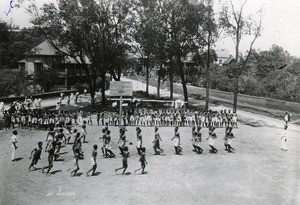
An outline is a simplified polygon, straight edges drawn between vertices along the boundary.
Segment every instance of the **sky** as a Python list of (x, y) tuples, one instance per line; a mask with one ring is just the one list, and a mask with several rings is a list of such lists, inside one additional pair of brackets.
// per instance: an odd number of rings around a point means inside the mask
[[(263, 25), (262, 35), (258, 38), (253, 47), (258, 50), (269, 50), (273, 44), (279, 45), (289, 52), (292, 56), (300, 57), (300, 0), (248, 0), (245, 6), (245, 15), (253, 14), (255, 16), (256, 12), (262, 7), (264, 15), (262, 26)], [(0, 0), (0, 19), (7, 22), (11, 22), (21, 28), (31, 26), (30, 21), (30, 17), (28, 13), (26, 13), (24, 4), (20, 5), (20, 8), (12, 8), (9, 14), (8, 12), (10, 7), (11, 2), (13, 7), (17, 2), (17, 0)], [(223, 37), (219, 39), (215, 49), (227, 49), (234, 56), (234, 44), (231, 38), (227, 37)], [(241, 44), (241, 52), (246, 52), (249, 48), (252, 38), (243, 38)], [(215, 10), (217, 12), (223, 3), (229, 2), (229, 0), (214, 0)], [(44, 3), (50, 2), (54, 0), (36, 0), (38, 6), (40, 6)], [(239, 7), (242, 0), (232, 0), (237, 9)]]

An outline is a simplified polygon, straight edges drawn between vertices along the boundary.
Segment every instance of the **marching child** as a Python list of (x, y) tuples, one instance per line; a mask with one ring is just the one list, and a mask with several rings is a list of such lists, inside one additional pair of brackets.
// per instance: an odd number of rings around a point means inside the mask
[(174, 140), (174, 142), (175, 154), (179, 155), (180, 153), (181, 155), (182, 149), (180, 146), (180, 135), (178, 131), (178, 127), (176, 125), (174, 132), (175, 130), (174, 137), (170, 140)]
[(158, 127), (155, 127), (155, 138), (153, 142), (154, 143), (153, 148), (156, 155), (160, 155), (159, 154), (164, 152), (160, 147), (160, 141), (162, 141), (162, 140), (158, 131)]
[(234, 134), (232, 132), (232, 127), (230, 127), (228, 135), (228, 143), (227, 141), (228, 152), (233, 152), (230, 150), (233, 150), (234, 152), (235, 149), (231, 147), (231, 144), (234, 137)]
[[(32, 151), (29, 159), (31, 159), (32, 158), (32, 161), (29, 167), (29, 172), (32, 166), (35, 170), (37, 169), (33, 166), (36, 165), (39, 159), (41, 159), (40, 156), (41, 156), (42, 148), (43, 143), (41, 141), (39, 142), (38, 143), (38, 148), (36, 148), (33, 150)], [(33, 159), (32, 156), (32, 154), (33, 155)]]
[(146, 149), (144, 146), (142, 149), (141, 147), (140, 153), (140, 157), (139, 161), (141, 162), (141, 168), (140, 168), (136, 170), (135, 169), (135, 173), (140, 170), (142, 169), (141, 175), (142, 174), (144, 174), (144, 169), (145, 171), (146, 164), (148, 164), (146, 160)]
[(196, 144), (197, 132), (195, 127), (192, 127), (192, 140), (191, 138), (192, 145), (194, 149), (191, 151), (196, 152)]
[(81, 138), (83, 138), (83, 143), (86, 143), (86, 138), (87, 134), (86, 127), (86, 121), (83, 121), (83, 124), (81, 130)]
[(281, 136), (281, 150), (286, 151), (287, 151), (287, 143), (286, 145), (287, 137), (287, 130), (288, 126), (286, 124), (284, 127), (284, 131)]
[(224, 142), (225, 150), (228, 151), (229, 149), (228, 144), (229, 134), (228, 136), (230, 128), (231, 127), (226, 127), (225, 132)]
[(140, 127), (138, 127), (136, 128), (137, 140), (137, 146), (136, 144), (137, 151), (139, 155), (141, 154), (142, 142), (142, 138), (141, 131)]
[(111, 139), (110, 132), (111, 134), (110, 130), (107, 129), (106, 131), (105, 144), (105, 148), (106, 152), (105, 153), (106, 157), (115, 157), (115, 155), (111, 150)]
[(101, 139), (102, 139), (102, 147), (101, 148), (103, 157), (104, 156), (106, 156), (106, 142), (105, 144), (106, 140), (106, 130), (109, 130), (104, 128), (103, 127), (102, 132), (103, 133), (102, 137), (98, 138)]
[(89, 172), (93, 171), (92, 174), (93, 177), (95, 174), (95, 173), (97, 166), (96, 158), (97, 156), (97, 152), (98, 146), (95, 144), (93, 147), (92, 158), (91, 156), (92, 167), (86, 174), (88, 177)]
[(125, 130), (121, 128), (120, 131), (120, 137), (118, 142), (119, 146), (120, 154), (123, 155), (124, 155), (124, 148), (126, 147), (125, 144), (126, 146), (126, 141)]
[(71, 176), (76, 176), (77, 173), (80, 168), (79, 165), (78, 160), (79, 162), (79, 159), (83, 157), (83, 153), (81, 152), (81, 148), (78, 146), (76, 146), (74, 150), (74, 166), (76, 166), (76, 169), (71, 172)]
[(123, 169), (122, 175), (123, 174), (124, 174), (128, 167), (128, 164), (127, 159), (129, 156), (128, 148), (126, 145), (123, 149), (123, 153), (122, 157), (123, 156), (122, 160), (122, 164), (123, 166), (121, 168), (115, 169), (115, 173), (116, 172), (119, 170)]
[(217, 138), (217, 137), (216, 133), (214, 133), (215, 128), (213, 127), (211, 127), (209, 133), (209, 137), (208, 136), (207, 140), (209, 139), (209, 143), (210, 149), (211, 147), (210, 153), (217, 153), (218, 151), (214, 146), (215, 141)]
[(55, 151), (56, 143), (55, 141), (52, 141), (50, 148), (48, 150), (48, 166), (43, 168), (42, 171), (42, 173), (44, 173), (44, 169), (48, 168), (47, 173), (48, 174), (53, 167), (54, 155)]
[(200, 154), (204, 151), (203, 150), (200, 146), (201, 142), (202, 142), (202, 138), (201, 127), (198, 127), (197, 130), (195, 138), (195, 148), (197, 153)]

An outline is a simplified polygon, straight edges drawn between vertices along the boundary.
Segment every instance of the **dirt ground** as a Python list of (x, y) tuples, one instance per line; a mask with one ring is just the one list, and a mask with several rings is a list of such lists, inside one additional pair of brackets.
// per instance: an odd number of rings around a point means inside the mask
[[(68, 145), (61, 150), (61, 161), (54, 162), (54, 166), (50, 175), (43, 174), (40, 170), (28, 172), (28, 168), (30, 164), (29, 156), (32, 149), (36, 147), (39, 140), (43, 141), (45, 146), (46, 131), (33, 131), (18, 129), (19, 148), (16, 153), (16, 157), (21, 159), (17, 162), (10, 162), (11, 152), (10, 143), (11, 131), (0, 131), (0, 200), (1, 204), (123, 204), (243, 204), (300, 204), (299, 156), (300, 145), (299, 141), (300, 129), (290, 129), (288, 136), (288, 152), (280, 151), (282, 129), (277, 127), (254, 127), (246, 125), (240, 125), (238, 129), (234, 129), (235, 138), (232, 146), (237, 149), (235, 153), (226, 152), (223, 145), (224, 129), (216, 129), (217, 136), (216, 147), (219, 151), (217, 155), (209, 153), (208, 141), (204, 140), (202, 146), (204, 153), (200, 155), (192, 152), (191, 141), (191, 127), (180, 128), (181, 142), (183, 149), (183, 156), (175, 155), (172, 140), (174, 128), (160, 128), (160, 133), (163, 140), (160, 145), (165, 151), (165, 156), (153, 155), (152, 142), (154, 135), (154, 127), (142, 127), (142, 132), (144, 144), (147, 149), (147, 161), (146, 174), (134, 174), (134, 170), (140, 167), (137, 152), (135, 148), (136, 137), (135, 132), (135, 127), (127, 127), (127, 139), (134, 144), (129, 146), (130, 156), (128, 162), (129, 166), (126, 175), (115, 174), (114, 169), (121, 166), (121, 160), (116, 143), (119, 137), (117, 127), (110, 127), (113, 144), (112, 149), (118, 157), (110, 159), (103, 158), (100, 150), (98, 150), (98, 167), (97, 171), (101, 173), (97, 176), (86, 177), (86, 171), (91, 168), (90, 158), (93, 144), (100, 145), (99, 138), (102, 126), (87, 126), (88, 143), (83, 144), (83, 150), (85, 154), (85, 159), (79, 161), (80, 167), (79, 176), (70, 178), (70, 171), (74, 169), (72, 153), (71, 149), (72, 145)], [(40, 160), (36, 167), (40, 168), (47, 165), (47, 154), (43, 152)], [(208, 135), (208, 131), (205, 127), (202, 131), (205, 139)]]

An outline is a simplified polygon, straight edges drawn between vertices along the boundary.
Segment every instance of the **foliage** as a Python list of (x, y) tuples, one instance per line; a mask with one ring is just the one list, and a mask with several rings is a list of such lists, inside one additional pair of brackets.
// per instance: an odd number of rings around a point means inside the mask
[(0, 21), (0, 60), (1, 58), (0, 65), (0, 69), (9, 68), (17, 68), (17, 61), (24, 59), (25, 56), (32, 48), (34, 46), (41, 42), (43, 39), (37, 29), (28, 29), (24, 28), (20, 30), (14, 26), (10, 25), (5, 22)]
[(87, 83), (81, 83), (79, 82), (74, 85), (74, 86), (78, 91), (79, 93), (83, 93), (85, 89), (88, 91), (89, 87)]
[(33, 77), (33, 82), (36, 84), (40, 85), (42, 90), (45, 92), (47, 92), (51, 91), (52, 87), (55, 85), (59, 84), (59, 80), (60, 80), (58, 71), (52, 67), (47, 68), (43, 67), (41, 71), (36, 73), (35, 74)]
[[(111, 1), (101, 0), (97, 1), (93, 0), (62, 0), (57, 3), (46, 3), (42, 8), (42, 14), (39, 14), (34, 2), (29, 10), (34, 17), (33, 24), (37, 26), (49, 42), (61, 53), (72, 58), (86, 70), (87, 80), (93, 105), (96, 86), (96, 82), (98, 77), (102, 78), (104, 83), (106, 74), (109, 71), (115, 80), (120, 80), (121, 70), (126, 63), (126, 51), (129, 47), (126, 43), (128, 26), (128, 17), (130, 13), (130, 1), (125, 1), (115, 0)], [(105, 103), (105, 97), (104, 93), (105, 87), (105, 83), (102, 84), (102, 102)], [(91, 62), (90, 66), (87, 65)]]
[(0, 81), (0, 88), (1, 86), (0, 93), (0, 97), (7, 97), (10, 95), (21, 96), (19, 95), (24, 94), (24, 92), (26, 89), (26, 82), (27, 80), (24, 74), (19, 72), (18, 70), (8, 69), (3, 69), (1, 70)]

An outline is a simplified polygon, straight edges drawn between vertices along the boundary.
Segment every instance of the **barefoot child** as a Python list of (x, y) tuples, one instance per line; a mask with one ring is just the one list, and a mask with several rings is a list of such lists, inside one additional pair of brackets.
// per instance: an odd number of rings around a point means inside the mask
[(154, 143), (153, 147), (155, 154), (159, 155), (159, 154), (164, 152), (160, 147), (160, 141), (162, 141), (162, 140), (158, 131), (158, 127), (155, 127), (155, 138), (153, 142)]
[(287, 143), (286, 143), (288, 135), (286, 134), (288, 134), (287, 131), (288, 126), (286, 124), (284, 127), (284, 130), (281, 136), (281, 150), (286, 151), (287, 151)]
[(137, 140), (137, 145), (136, 146), (138, 154), (140, 155), (142, 146), (142, 138), (141, 131), (140, 127), (138, 127), (136, 128)]
[(180, 135), (178, 131), (178, 127), (176, 125), (174, 132), (175, 130), (174, 137), (170, 140), (174, 140), (175, 155), (176, 154), (181, 154), (182, 150), (182, 148), (180, 146)]
[(115, 155), (111, 150), (111, 141), (110, 130), (106, 130), (105, 144), (105, 148), (106, 152), (105, 153), (106, 157), (115, 157)]
[(89, 172), (93, 171), (92, 174), (93, 177), (95, 174), (95, 173), (97, 166), (96, 158), (97, 156), (97, 152), (98, 146), (96, 144), (93, 146), (93, 150), (91, 159), (92, 163), (92, 167), (86, 174), (88, 177)]
[(76, 176), (77, 173), (80, 168), (79, 165), (78, 160), (79, 162), (79, 159), (83, 157), (83, 153), (82, 153), (80, 148), (78, 145), (76, 148), (75, 146), (74, 153), (74, 161), (73, 159), (74, 164), (76, 167), (76, 169), (71, 172), (71, 176)]
[(55, 134), (54, 127), (50, 127), (50, 130), (47, 135), (46, 140), (47, 143), (45, 148), (45, 152), (47, 152), (48, 151), (48, 147), (51, 146), (52, 143), (54, 139)]
[(83, 143), (86, 143), (86, 138), (87, 134), (86, 129), (86, 121), (83, 121), (83, 123), (81, 131), (81, 138), (83, 138)]
[[(29, 172), (32, 166), (34, 169), (35, 170), (37, 169), (33, 166), (36, 165), (39, 159), (41, 159), (40, 156), (41, 156), (42, 148), (43, 143), (41, 141), (39, 142), (38, 143), (38, 148), (36, 148), (33, 150), (32, 151), (29, 159), (31, 159), (32, 158), (32, 161), (29, 167)], [(32, 156), (32, 154), (33, 155), (33, 159)]]
[(16, 161), (15, 158), (15, 151), (18, 147), (17, 142), (18, 141), (17, 138), (18, 133), (15, 129), (12, 133), (13, 133), (13, 136), (11, 137), (12, 149), (12, 155), (11, 159), (13, 162)]
[(197, 132), (195, 127), (192, 127), (192, 140), (191, 138), (192, 145), (194, 149), (191, 151), (196, 152), (197, 151), (196, 148), (196, 144)]
[(231, 144), (234, 137), (234, 134), (232, 132), (232, 127), (230, 127), (228, 135), (228, 140), (227, 144), (228, 148), (228, 152), (233, 152), (231, 150), (235, 151), (234, 150), (236, 149), (232, 148)]
[(48, 161), (49, 165), (48, 166), (43, 168), (42, 171), (44, 174), (44, 169), (48, 168), (47, 173), (49, 173), (53, 166), (54, 156), (55, 149), (56, 145), (56, 143), (57, 142), (53, 141), (52, 142), (49, 149), (47, 150), (48, 152)]
[(127, 159), (129, 156), (128, 148), (126, 145), (123, 149), (123, 153), (122, 157), (123, 155), (122, 162), (123, 166), (121, 168), (115, 169), (115, 173), (116, 172), (121, 169), (123, 169), (123, 172), (122, 173), (123, 175), (128, 167), (128, 164)]
[(103, 133), (102, 137), (98, 138), (101, 139), (102, 139), (102, 145), (101, 149), (102, 153), (102, 156), (106, 156), (106, 142), (105, 144), (106, 140), (106, 129), (104, 128), (103, 127), (102, 132)]
[(214, 133), (215, 128), (213, 127), (211, 127), (209, 133), (209, 137), (208, 136), (207, 140), (209, 139), (209, 143), (210, 149), (211, 147), (210, 153), (217, 153), (218, 151), (214, 146), (215, 141), (217, 137), (216, 133)]
[(202, 138), (201, 127), (198, 127), (197, 130), (195, 140), (195, 147), (196, 151), (198, 154), (202, 154), (203, 150), (200, 146), (202, 141)]
[(141, 162), (141, 168), (140, 168), (136, 170), (135, 169), (135, 173), (140, 170), (142, 169), (141, 175), (142, 174), (144, 174), (144, 169), (145, 171), (146, 164), (148, 164), (146, 160), (146, 149), (144, 146), (142, 149), (141, 147), (140, 153), (140, 157), (139, 161)]
[(125, 131), (124, 129), (120, 129), (120, 137), (118, 142), (119, 146), (120, 154), (123, 155), (124, 153), (124, 149), (126, 145), (126, 140)]
[(224, 142), (225, 150), (228, 151), (229, 149), (228, 144), (229, 134), (228, 136), (230, 127), (226, 127), (225, 132)]
[(71, 126), (68, 125), (66, 128), (66, 134), (67, 144), (70, 144), (71, 136), (72, 138)]

